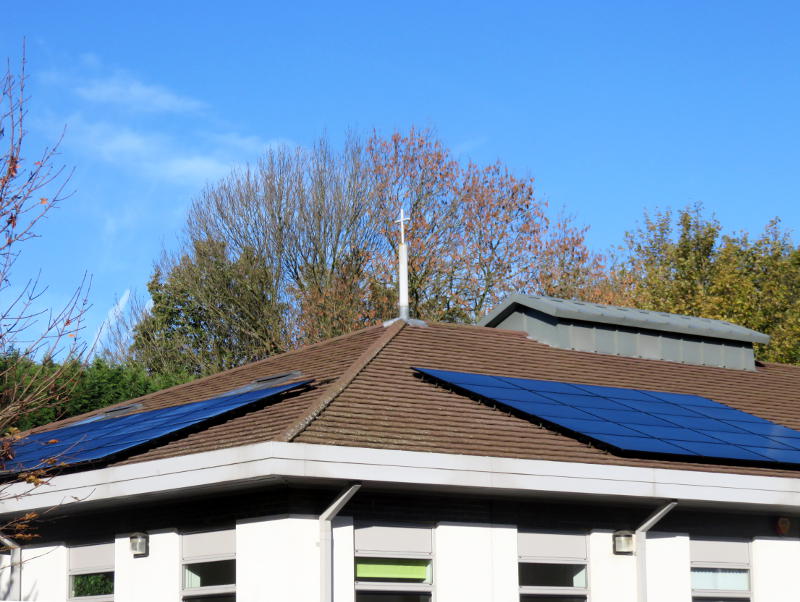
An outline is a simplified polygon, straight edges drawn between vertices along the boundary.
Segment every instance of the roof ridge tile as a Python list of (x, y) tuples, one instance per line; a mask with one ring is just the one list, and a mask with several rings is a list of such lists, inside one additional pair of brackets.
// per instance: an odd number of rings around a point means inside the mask
[(385, 328), (387, 332), (366, 349), (353, 363), (324, 393), (309, 409), (301, 418), (286, 430), (280, 440), (290, 442), (304, 431), (349, 385), (361, 372), (407, 324), (403, 321), (398, 321)]

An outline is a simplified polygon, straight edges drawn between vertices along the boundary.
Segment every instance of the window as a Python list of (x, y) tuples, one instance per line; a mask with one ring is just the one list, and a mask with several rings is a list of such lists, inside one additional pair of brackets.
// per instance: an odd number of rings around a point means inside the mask
[(432, 528), (417, 526), (383, 525), (356, 525), (354, 538), (355, 556), (356, 602), (430, 602), (433, 582), (432, 565)]
[(748, 602), (750, 598), (749, 542), (742, 540), (709, 539), (691, 538), (691, 577), (693, 602)]
[(219, 531), (185, 534), (181, 538), (182, 562), (182, 601), (187, 602), (191, 601), (204, 602), (235, 602), (236, 569), (235, 552), (235, 529)]
[(114, 588), (114, 543), (79, 546), (69, 548), (69, 600), (78, 600), (109, 601), (113, 600)]
[(586, 536), (582, 534), (531, 532), (519, 531), (518, 537), (520, 601), (525, 602), (586, 602), (588, 593), (587, 554)]

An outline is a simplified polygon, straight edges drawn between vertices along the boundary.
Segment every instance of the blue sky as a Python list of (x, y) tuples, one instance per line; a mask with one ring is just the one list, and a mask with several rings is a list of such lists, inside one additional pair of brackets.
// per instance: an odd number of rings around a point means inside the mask
[(25, 37), (29, 64), (29, 150), (53, 141), (66, 126), (60, 161), (76, 169), (71, 184), (76, 193), (40, 228), (41, 238), (28, 244), (16, 267), (16, 282), (38, 272), (50, 288), (42, 302), (56, 306), (67, 298), (85, 271), (94, 278), (85, 334), (90, 339), (113, 306), (131, 290), (143, 292), (154, 261), (163, 247), (175, 247), (188, 203), (197, 192), (236, 165), (255, 160), (269, 144), (309, 144), (324, 131), (337, 143), (348, 128), (363, 131), (430, 126), (462, 157), (484, 162), (502, 159), (518, 173), (536, 178), (539, 195), (590, 226), (589, 243), (600, 250), (621, 242), (624, 231), (634, 227), (644, 208), (678, 207), (700, 200), (730, 229), (760, 230), (770, 217), (781, 216), (787, 228), (798, 229), (800, 38), (796, 31), (800, 5), (789, 2), (676, 1), (646, 2), (589, 1), (341, 3), (196, 2), (72, 3), (50, 0), (6, 12), (0, 26), (1, 56), (18, 58)]

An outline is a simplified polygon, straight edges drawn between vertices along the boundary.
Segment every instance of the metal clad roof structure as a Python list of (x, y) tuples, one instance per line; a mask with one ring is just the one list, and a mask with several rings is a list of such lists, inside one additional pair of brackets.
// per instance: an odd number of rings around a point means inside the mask
[(480, 324), (499, 329), (525, 331), (532, 339), (558, 348), (608, 354), (751, 371), (755, 369), (754, 343), (768, 343), (769, 336), (725, 321), (540, 296), (513, 295), (501, 302)]
[(554, 317), (591, 322), (597, 322), (645, 329), (679, 333), (703, 337), (719, 338), (743, 342), (767, 344), (771, 338), (767, 335), (726, 321), (661, 312), (563, 299), (546, 296), (524, 295), (516, 294), (508, 297), (478, 323), (482, 326), (494, 326), (502, 314), (506, 314), (515, 304), (533, 309)]

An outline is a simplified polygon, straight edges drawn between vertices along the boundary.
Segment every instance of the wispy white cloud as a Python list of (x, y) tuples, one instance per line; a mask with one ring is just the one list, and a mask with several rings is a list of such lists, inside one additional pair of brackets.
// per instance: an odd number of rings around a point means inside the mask
[[(97, 55), (87, 54), (78, 58), (71, 71), (51, 71), (38, 76), (43, 84), (65, 91), (72, 91), (72, 113), (68, 117), (51, 115), (48, 123), (41, 123), (41, 129), (57, 131), (68, 124), (62, 148), (77, 151), (86, 157), (112, 165), (140, 177), (151, 186), (167, 183), (178, 186), (188, 191), (197, 191), (203, 186), (224, 176), (237, 166), (254, 161), (269, 148), (292, 142), (284, 139), (264, 139), (256, 135), (244, 134), (228, 128), (223, 121), (213, 119), (213, 109), (201, 101), (178, 94), (162, 86), (139, 80), (125, 71), (117, 69), (112, 72)], [(134, 120), (120, 109), (148, 114), (139, 116)], [(174, 119), (180, 113), (181, 121)]]
[(242, 154), (238, 149), (218, 145), (204, 152), (196, 150), (190, 140), (182, 140), (161, 133), (135, 129), (109, 121), (89, 121), (82, 114), (76, 113), (69, 117), (65, 144), (95, 158), (150, 178), (196, 189), (209, 181), (216, 180), (229, 172)]
[(454, 155), (459, 156), (468, 153), (485, 145), (490, 140), (486, 137), (482, 136), (465, 140), (453, 147), (453, 151)]
[(116, 74), (109, 77), (93, 79), (89, 81), (75, 86), (73, 91), (81, 98), (96, 103), (106, 103), (137, 111), (150, 112), (183, 113), (199, 111), (205, 107), (205, 103), (195, 99), (179, 95), (163, 87), (144, 83), (128, 75), (122, 74)]
[(157, 181), (166, 182), (189, 188), (198, 189), (207, 183), (224, 177), (235, 167), (255, 160), (269, 148), (273, 148), (283, 144), (292, 145), (293, 141), (282, 139), (264, 139), (254, 136), (242, 136), (235, 132), (213, 134), (188, 132), (180, 137), (150, 130), (137, 129), (111, 121), (88, 120), (82, 113), (75, 113), (66, 119), (67, 131), (64, 144), (94, 158)]
[(179, 156), (166, 160), (158, 166), (157, 171), (162, 175), (176, 181), (194, 181), (199, 182), (217, 180), (229, 173), (233, 165), (218, 158), (210, 156), (195, 155)]
[(108, 311), (105, 319), (98, 328), (95, 333), (89, 348), (97, 352), (99, 344), (104, 336), (122, 317), (129, 301), (131, 293), (130, 289), (126, 289), (119, 299)]
[(99, 56), (95, 54), (90, 52), (86, 52), (79, 55), (79, 60), (82, 65), (88, 68), (93, 69), (98, 69), (102, 66), (102, 62)]
[(257, 136), (249, 135), (251, 136), (244, 135), (234, 132), (212, 132), (205, 135), (211, 143), (233, 150), (240, 151), (245, 154), (254, 158), (259, 156), (269, 149), (285, 145), (288, 146), (295, 146), (294, 142), (288, 139), (282, 138), (274, 138), (269, 140), (265, 140)]

